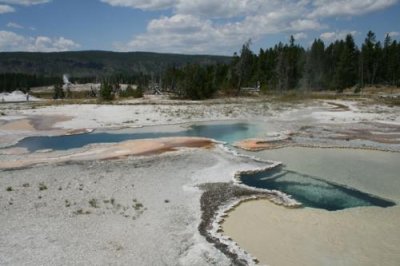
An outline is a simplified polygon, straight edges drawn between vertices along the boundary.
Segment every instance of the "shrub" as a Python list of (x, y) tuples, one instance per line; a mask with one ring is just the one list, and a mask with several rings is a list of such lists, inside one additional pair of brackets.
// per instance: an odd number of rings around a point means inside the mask
[(120, 95), (121, 97), (125, 97), (142, 98), (143, 96), (143, 90), (141, 86), (139, 86), (135, 89), (133, 89), (131, 85), (128, 85), (128, 86), (125, 91), (121, 91)]
[(53, 99), (61, 99), (65, 98), (65, 94), (63, 89), (61, 85), (59, 84), (57, 84), (55, 85), (54, 86)]
[(136, 98), (142, 98), (143, 96), (143, 90), (142, 86), (138, 86), (134, 92), (134, 93), (133, 97)]
[(100, 97), (101, 99), (106, 101), (110, 101), (114, 99), (113, 89), (111, 84), (107, 82), (103, 82), (101, 85), (100, 90)]
[(75, 215), (87, 215), (91, 213), (90, 211), (85, 211), (82, 209), (78, 209), (77, 211), (73, 212)]
[(268, 93), (269, 90), (268, 85), (263, 83), (260, 88), (261, 93), (265, 94)]
[(359, 84), (355, 87), (354, 92), (355, 93), (357, 94), (361, 92), (361, 86)]

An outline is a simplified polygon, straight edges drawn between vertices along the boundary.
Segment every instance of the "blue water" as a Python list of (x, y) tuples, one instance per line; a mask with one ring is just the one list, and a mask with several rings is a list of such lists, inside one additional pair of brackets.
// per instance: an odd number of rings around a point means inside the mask
[(65, 136), (37, 137), (29, 137), (22, 140), (14, 146), (26, 148), (31, 152), (44, 149), (61, 150), (65, 150), (82, 147), (89, 144), (102, 143), (113, 143), (130, 140), (179, 136), (202, 137), (211, 138), (219, 141), (223, 141), (229, 143), (233, 143), (239, 140), (254, 137), (261, 133), (259, 128), (257, 125), (248, 123), (233, 123), (229, 124), (213, 124), (195, 125), (177, 132), (152, 132), (130, 133), (94, 133)]
[(243, 183), (250, 186), (272, 190), (278, 190), (287, 193), (307, 207), (318, 208), (333, 211), (354, 207), (369, 206), (389, 207), (395, 205), (395, 203), (384, 199), (379, 198), (363, 192), (328, 182), (322, 180), (318, 178), (281, 168), (271, 170), (253, 174), (242, 174), (241, 179)]

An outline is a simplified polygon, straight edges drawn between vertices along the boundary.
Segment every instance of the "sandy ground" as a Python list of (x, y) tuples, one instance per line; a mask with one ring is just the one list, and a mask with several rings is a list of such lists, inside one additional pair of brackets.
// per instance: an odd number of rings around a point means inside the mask
[(400, 223), (400, 207), (384, 208), (373, 207), (349, 209), (335, 212), (313, 209), (287, 209), (264, 200), (245, 202), (231, 212), (223, 225), (223, 230), (244, 248), (255, 256), (263, 263), (270, 265), (378, 265), (398, 265), (400, 260), (400, 233), (399, 229)]
[[(204, 234), (199, 232), (202, 214), (200, 200), (205, 194), (196, 185), (210, 183), (234, 186), (231, 182), (236, 171), (265, 167), (265, 163), (231, 154), (217, 147), (210, 149), (196, 149), (189, 143), (173, 144), (160, 140), (142, 144), (132, 149), (129, 143), (114, 145), (98, 145), (67, 151), (52, 151), (31, 153), (17, 148), (0, 149), (0, 164), (30, 162), (22, 170), (0, 170), (0, 253), (0, 265), (229, 265), (233, 262), (221, 252), (221, 248), (206, 241)], [(110, 131), (117, 129), (150, 126), (156, 131), (159, 126), (204, 121), (256, 121), (266, 129), (262, 137), (291, 135), (291, 143), (304, 145), (357, 147), (400, 150), (400, 107), (366, 104), (362, 102), (321, 100), (298, 103), (274, 102), (254, 99), (216, 100), (201, 102), (182, 102), (153, 99), (132, 100), (114, 105), (63, 105), (37, 106), (33, 104), (0, 104), (0, 146), (8, 146), (27, 136), (63, 135), (91, 130)], [(272, 205), (251, 207), (252, 202), (242, 206), (244, 210), (255, 211), (247, 216), (238, 214), (237, 225), (241, 232), (246, 232), (240, 224), (254, 221), (253, 231), (260, 231), (262, 236), (272, 231), (287, 241), (281, 243), (279, 237), (267, 238), (268, 242), (294, 249), (293, 254), (307, 254), (291, 242), (301, 244), (303, 248), (319, 243), (323, 254), (338, 254), (341, 244), (331, 247), (323, 237), (327, 227), (321, 228), (315, 241), (309, 238), (312, 224), (306, 217), (317, 217), (323, 223), (342, 225), (347, 218), (353, 225), (361, 219), (367, 219), (361, 228), (353, 231), (343, 228), (337, 238), (344, 237), (343, 247), (350, 248), (354, 246), (363, 228), (375, 233), (370, 237), (378, 239), (378, 226), (385, 230), (382, 236), (388, 235), (387, 243), (375, 251), (368, 252), (375, 246), (367, 240), (352, 254), (362, 262), (366, 261), (361, 249), (366, 249), (368, 256), (388, 255), (385, 259), (391, 266), (393, 247), (398, 247), (396, 230), (384, 222), (399, 217), (397, 207), (387, 209), (365, 208), (330, 219), (325, 212), (308, 213), (308, 209), (290, 210)], [(241, 238), (233, 231), (227, 233), (241, 246), (264, 262), (274, 263), (246, 243), (256, 243), (257, 236), (240, 233)], [(265, 218), (264, 208), (271, 209), (276, 217), (299, 214), (298, 221), (289, 225), (274, 219), (267, 228), (260, 220), (247, 218), (254, 214)], [(285, 257), (292, 258), (285, 249), (273, 253), (279, 265), (283, 265)], [(303, 236), (291, 235), (290, 230), (300, 231), (300, 222), (306, 223)], [(289, 233), (273, 230), (274, 223), (287, 228)], [(96, 160), (124, 157), (128, 158), (113, 160)], [(277, 159), (265, 154), (264, 159)], [(170, 152), (156, 155), (161, 150)], [(310, 247), (308, 254), (315, 255)], [(48, 163), (55, 158), (54, 164)], [(207, 231), (207, 224), (202, 228)]]
[(6, 123), (4, 125), (0, 126), (0, 130), (7, 131), (31, 131), (35, 130), (34, 126), (31, 123), (29, 119), (20, 119), (22, 120), (17, 120)]

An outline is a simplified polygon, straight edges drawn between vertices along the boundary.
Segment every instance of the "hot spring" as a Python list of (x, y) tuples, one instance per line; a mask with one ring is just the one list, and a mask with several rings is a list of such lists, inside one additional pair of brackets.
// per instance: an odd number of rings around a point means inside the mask
[(281, 161), (284, 166), (254, 174), (242, 174), (241, 179), (244, 184), (255, 187), (281, 191), (290, 195), (306, 207), (325, 209), (331, 211), (355, 207), (371, 206), (386, 207), (394, 206), (400, 199), (400, 170), (398, 162), (400, 162), (400, 153), (368, 150), (346, 149), (329, 149), (317, 148), (290, 147), (280, 149), (263, 151), (251, 154), (266, 159)]
[(389, 207), (395, 205), (395, 203), (351, 188), (325, 181), (315, 177), (297, 172), (284, 169), (273, 169), (253, 174), (242, 174), (241, 179), (244, 184), (254, 187), (280, 191), (290, 195), (306, 207), (325, 209), (331, 211), (354, 207), (369, 206)]
[(119, 133), (118, 131), (112, 133), (106, 132), (96, 132), (84, 134), (57, 136), (49, 136), (29, 137), (24, 139), (17, 143), (14, 147), (20, 147), (25, 148), (32, 152), (49, 149), (54, 150), (66, 150), (76, 148), (80, 148), (90, 144), (105, 143), (115, 143), (129, 140), (146, 139), (166, 137), (202, 137), (209, 138), (228, 143), (233, 143), (239, 140), (256, 137), (262, 135), (262, 129), (258, 125), (250, 123), (224, 123), (220, 124), (210, 123), (193, 125), (187, 128), (176, 128), (174, 131), (169, 128), (161, 129), (164, 127), (157, 127), (158, 131), (153, 128), (149, 128), (135, 129), (130, 132)]

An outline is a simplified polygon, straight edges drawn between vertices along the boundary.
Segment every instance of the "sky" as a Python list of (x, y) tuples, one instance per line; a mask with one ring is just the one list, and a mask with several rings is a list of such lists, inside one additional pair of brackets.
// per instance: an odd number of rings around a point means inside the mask
[(261, 48), (269, 48), (279, 42), (287, 42), (292, 34), (297, 42), (307, 48), (315, 38), (321, 38), (326, 44), (342, 38), (351, 33), (359, 46), (370, 29), (375, 33), (378, 40), (383, 40), (387, 33), (395, 40), (400, 40), (400, 0), (219, 0), (37, 0), (0, 0), (0, 51), (38, 51), (43, 52), (85, 50), (140, 51), (198, 54), (232, 55), (235, 51), (239, 51), (243, 43), (252, 39), (252, 50), (257, 52)]

